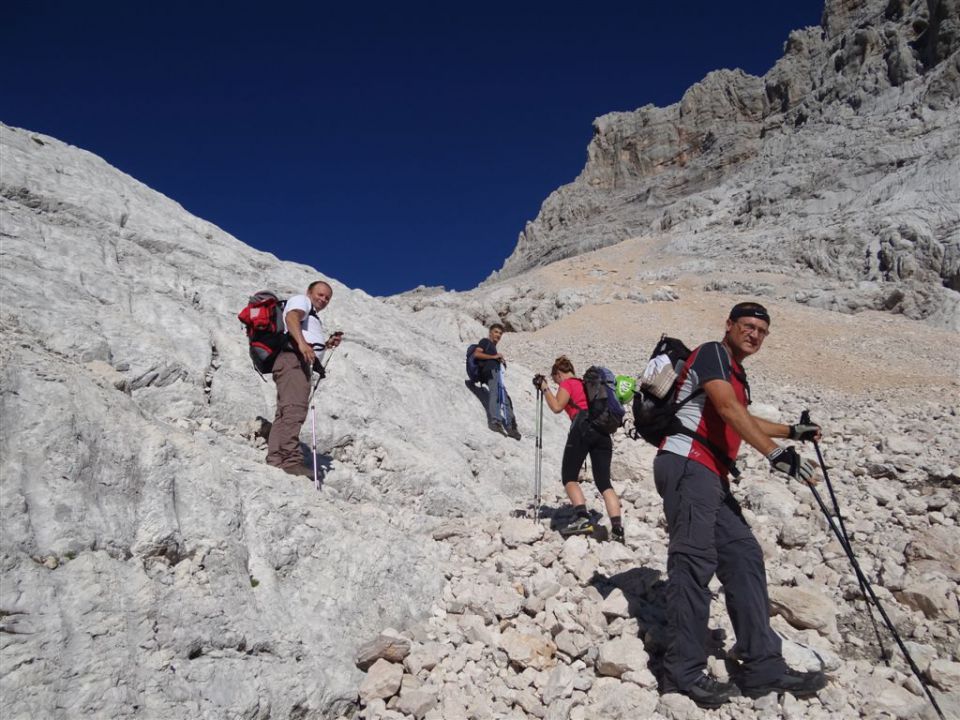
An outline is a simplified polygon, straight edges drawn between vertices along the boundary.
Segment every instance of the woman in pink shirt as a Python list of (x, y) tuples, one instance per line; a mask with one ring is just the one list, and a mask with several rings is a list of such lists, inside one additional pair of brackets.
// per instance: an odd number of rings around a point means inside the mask
[(607, 513), (610, 517), (612, 537), (622, 543), (624, 536), (619, 499), (611, 484), (610, 473), (612, 454), (612, 440), (610, 435), (596, 430), (590, 423), (587, 412), (587, 401), (582, 382), (576, 375), (571, 361), (565, 356), (557, 358), (551, 370), (551, 377), (558, 386), (556, 394), (551, 391), (545, 378), (540, 387), (551, 410), (555, 413), (566, 412), (572, 421), (564, 451), (561, 470), (561, 479), (570, 502), (574, 509), (575, 517), (569, 524), (560, 529), (561, 535), (584, 534), (593, 534), (595, 527), (586, 508), (585, 500), (579, 481), (579, 472), (588, 453), (591, 459), (595, 484), (602, 495)]

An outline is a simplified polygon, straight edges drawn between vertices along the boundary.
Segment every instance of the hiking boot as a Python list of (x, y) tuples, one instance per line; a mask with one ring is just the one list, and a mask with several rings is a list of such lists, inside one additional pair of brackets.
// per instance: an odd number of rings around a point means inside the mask
[(559, 529), (559, 533), (565, 537), (580, 534), (592, 534), (595, 528), (589, 517), (577, 517), (565, 526)]
[(299, 466), (280, 467), (286, 473), (293, 476), (300, 476), (313, 478), (313, 469), (303, 465), (297, 465)]
[(781, 676), (769, 682), (754, 686), (741, 688), (743, 695), (752, 698), (758, 698), (775, 691), (779, 694), (787, 692), (797, 698), (807, 698), (813, 696), (826, 685), (826, 677), (822, 671), (816, 671), (804, 672), (787, 668)]
[(520, 440), (522, 437), (515, 423), (507, 429), (506, 434), (513, 439)]
[(621, 544), (625, 544), (625, 536), (624, 529), (622, 525), (618, 526), (613, 526), (611, 529), (611, 539)]
[(728, 702), (731, 698), (741, 695), (736, 686), (731, 682), (722, 682), (706, 674), (702, 674), (691, 686), (684, 690), (679, 689), (669, 680), (664, 681), (663, 693), (677, 693), (685, 695), (691, 699), (694, 703), (703, 708), (717, 708)]
[(496, 420), (491, 420), (493, 421), (488, 421), (488, 428), (493, 431), (504, 435), (508, 435), (506, 430), (501, 422)]

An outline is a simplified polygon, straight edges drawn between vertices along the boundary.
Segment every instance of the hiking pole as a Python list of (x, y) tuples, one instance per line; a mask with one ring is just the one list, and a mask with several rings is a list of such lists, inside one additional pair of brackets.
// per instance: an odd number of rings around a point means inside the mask
[(311, 392), (310, 399), (311, 403), (313, 402), (313, 398), (316, 391), (321, 380), (326, 377), (326, 369), (331, 359), (336, 346), (335, 346), (326, 353), (326, 361), (322, 363), (315, 363), (313, 369), (317, 374), (318, 376)]
[(507, 424), (505, 401), (504, 374), (503, 369), (503, 365), (499, 363), (498, 372), (498, 407), (501, 424), (506, 432)]
[[(852, 554), (852, 546), (832, 483), (831, 483), (824, 459), (818, 441), (813, 438), (812, 442), (814, 446), (839, 526), (843, 536), (841, 543), (845, 545)], [(880, 652), (880, 657), (888, 667), (890, 655), (885, 647), (864, 586), (858, 577), (860, 589), (877, 641)], [(800, 423), (806, 425), (813, 425), (809, 410), (804, 410), (801, 414)]]
[(315, 401), (313, 401), (311, 405), (312, 444), (312, 454), (313, 476), (315, 488), (318, 492), (320, 490), (320, 486), (318, 473), (317, 452), (316, 414), (315, 405)]
[(537, 396), (537, 403), (535, 415), (535, 430), (536, 434), (535, 443), (534, 492), (534, 517), (535, 523), (539, 523), (541, 501), (542, 459), (543, 404), (544, 400), (544, 392), (541, 386), (546, 379), (538, 373), (532, 380)]
[(831, 530), (844, 550), (862, 587), (867, 591), (869, 598), (876, 607), (899, 647), (912, 671), (920, 683), (930, 702), (941, 720), (946, 719), (930, 689), (922, 677), (921, 673), (892, 622), (875, 593), (869, 581), (863, 573), (853, 552), (840, 530), (834, 522), (829, 510), (814, 486), (808, 484)]
[(326, 374), (325, 370), (329, 362), (336, 347), (332, 347), (327, 357), (325, 363), (319, 364), (319, 369), (318, 376), (310, 395), (311, 415), (312, 437), (312, 456), (313, 476), (315, 488), (319, 492), (320, 486), (318, 471), (317, 454), (316, 410), (315, 405), (315, 394), (321, 380), (325, 378)]
[[(334, 352), (338, 346), (337, 344), (329, 349), (329, 353), (327, 353), (326, 361), (322, 365), (325, 370), (329, 363), (332, 358)], [(339, 334), (342, 335), (342, 333), (335, 333), (335, 335)]]
[(544, 394), (542, 390), (538, 388), (538, 402), (536, 416), (535, 470), (534, 491), (534, 515), (535, 523), (539, 523), (539, 519), (541, 503), (542, 459), (543, 404), (544, 400)]

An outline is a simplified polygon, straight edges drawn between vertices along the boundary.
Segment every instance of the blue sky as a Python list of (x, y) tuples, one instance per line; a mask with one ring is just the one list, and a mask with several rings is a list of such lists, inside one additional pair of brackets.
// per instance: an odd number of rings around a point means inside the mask
[(91, 151), (247, 243), (285, 259), (308, 264), (352, 286), (380, 296), (423, 284), (470, 289), (500, 266), (513, 249), (519, 232), (551, 191), (575, 178), (584, 164), (594, 116), (677, 101), (686, 89), (712, 69), (739, 67), (758, 76), (773, 66), (791, 29), (819, 24), (823, 0), (660, 3), (639, 2), (379, 3), (48, 2), (35, 0), (6, 6), (0, 30), (0, 61), (5, 69), (0, 92), (0, 121), (51, 135)]

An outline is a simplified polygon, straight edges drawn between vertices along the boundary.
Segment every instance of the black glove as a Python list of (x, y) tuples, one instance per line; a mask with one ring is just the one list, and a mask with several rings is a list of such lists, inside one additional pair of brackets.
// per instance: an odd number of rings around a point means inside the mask
[(789, 426), (789, 439), (793, 440), (808, 441), (814, 440), (821, 429), (819, 425), (802, 423), (794, 424)]
[(778, 447), (767, 455), (772, 468), (789, 476), (800, 479), (807, 483), (814, 477), (815, 468), (809, 461), (802, 459), (794, 447)]

